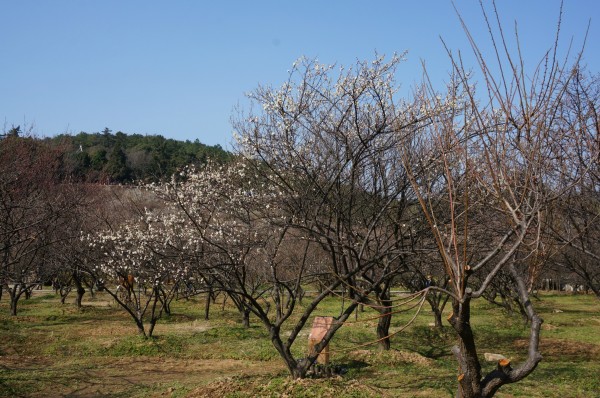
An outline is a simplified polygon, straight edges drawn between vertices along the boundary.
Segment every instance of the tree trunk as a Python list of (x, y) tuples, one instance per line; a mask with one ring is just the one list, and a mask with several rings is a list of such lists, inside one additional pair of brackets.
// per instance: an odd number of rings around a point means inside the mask
[(68, 295), (68, 291), (66, 294), (61, 291), (61, 295), (60, 293), (61, 298), (60, 301), (63, 306), (65, 303), (65, 301)]
[(457, 397), (462, 398), (481, 398), (481, 366), (478, 359), (476, 347), (472, 330), (470, 324), (470, 297), (465, 297), (462, 302), (453, 302), (453, 313), (449, 319), (449, 321), (457, 333), (459, 340), (457, 345), (451, 349), (458, 361), (459, 367), (459, 374), (458, 378), (459, 384), (457, 393)]
[(387, 289), (383, 292), (382, 292), (378, 300), (381, 306), (380, 311), (380, 316), (378, 321), (377, 330), (377, 336), (380, 350), (389, 350), (391, 346), (389, 335), (389, 329), (391, 324), (392, 316), (392, 302), (390, 299), (389, 289)]
[(158, 320), (157, 318), (152, 318), (150, 321), (150, 325), (148, 333), (148, 336), (149, 338), (153, 336), (153, 332)]
[(442, 315), (441, 311), (439, 311), (436, 307), (434, 310), (433, 308), (434, 320), (434, 327), (439, 330), (442, 330), (444, 326), (443, 327)]
[[(235, 305), (242, 318), (242, 323), (243, 327), (248, 328), (250, 327), (250, 315), (251, 311), (250, 307), (246, 303), (247, 298), (231, 294), (224, 295), (231, 298)], [(224, 311), (224, 305), (223, 308)]]
[(86, 291), (81, 281), (78, 277), (77, 271), (73, 271), (73, 280), (75, 284), (76, 288), (76, 298), (75, 302), (78, 309), (82, 307), (82, 299)]
[(542, 357), (539, 351), (539, 338), (541, 325), (543, 321), (536, 313), (531, 302), (526, 285), (522, 278), (518, 273), (513, 262), (508, 267), (516, 284), (516, 289), (530, 324), (530, 331), (528, 355), (526, 360), (519, 366), (513, 370), (510, 360), (503, 360), (498, 362), (497, 369), (489, 373), (481, 383), (483, 397), (492, 397), (502, 385), (517, 382), (526, 377), (535, 370)]
[(250, 327), (250, 310), (248, 309), (243, 309), (242, 314), (242, 323), (243, 327), (248, 328)]
[(59, 288), (59, 294), (61, 298), (61, 304), (63, 304), (64, 306), (65, 301), (69, 294), (71, 290), (70, 281), (68, 284), (62, 285)]
[[(154, 297), (150, 317), (150, 326), (148, 332), (148, 337), (152, 337), (154, 329), (159, 319), (162, 315), (162, 312), (167, 304), (166, 295), (161, 301), (161, 289), (158, 287), (154, 287), (153, 290)], [(157, 305), (160, 301), (161, 305), (161, 309), (157, 312)]]
[(78, 287), (76, 291), (76, 305), (79, 310), (82, 306), (82, 300), (84, 295), (86, 291), (83, 287)]
[(11, 297), (10, 304), (10, 315), (12, 316), (16, 316), (17, 314), (17, 307), (18, 299), (16, 298)]
[(28, 288), (24, 283), (22, 286), (22, 290), (24, 291), (26, 300), (29, 300), (32, 296), (32, 288)]
[(139, 319), (136, 319), (136, 325), (138, 329), (138, 334), (139, 334), (145, 338), (147, 338), (146, 332), (143, 323), (143, 321)]
[(536, 367), (542, 358), (538, 350), (539, 346), (539, 334), (542, 321), (534, 311), (526, 289), (525, 284), (516, 271), (511, 263), (509, 268), (515, 279), (518, 293), (521, 301), (525, 303), (525, 309), (531, 324), (530, 329), (529, 350), (527, 359), (518, 367), (513, 370), (510, 360), (502, 360), (498, 362), (497, 369), (490, 372), (482, 380), (481, 368), (470, 323), (470, 289), (466, 288), (466, 296), (459, 302), (455, 300), (453, 304), (453, 312), (448, 320), (458, 335), (459, 342), (452, 350), (458, 361), (459, 369), (457, 398), (492, 398), (502, 385), (518, 382), (529, 375)]
[(210, 287), (209, 290), (207, 293), (207, 294), (204, 311), (204, 318), (205, 320), (209, 320), (210, 305), (211, 303), (212, 290)]
[(158, 299), (158, 300), (161, 304), (161, 316), (163, 310), (167, 315), (171, 315), (171, 310), (170, 305), (171, 301), (169, 295), (169, 293), (164, 291), (164, 289), (160, 288), (156, 288), (155, 291), (155, 300)]
[(12, 289), (8, 286), (7, 289), (9, 296), (10, 303), (9, 308), (9, 312), (11, 316), (16, 316), (17, 314), (17, 305), (21, 295), (24, 291), (20, 290), (20, 285), (15, 284)]
[(310, 367), (301, 361), (297, 361), (293, 356), (287, 346), (283, 344), (280, 335), (280, 331), (279, 327), (272, 325), (269, 330), (272, 343), (275, 348), (279, 353), (281, 357), (284, 361), (292, 378), (297, 379), (301, 379), (306, 377), (307, 372)]

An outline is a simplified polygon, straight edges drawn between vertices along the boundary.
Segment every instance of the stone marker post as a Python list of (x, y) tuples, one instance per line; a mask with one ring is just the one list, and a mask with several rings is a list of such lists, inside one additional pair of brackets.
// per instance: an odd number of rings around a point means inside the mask
[[(314, 349), (315, 346), (322, 341), (325, 335), (330, 328), (333, 322), (333, 317), (315, 317), (309, 337), (309, 349), (310, 355), (314, 355), (316, 353)], [(324, 364), (329, 364), (329, 344), (326, 345), (320, 353), (317, 358), (317, 363)]]

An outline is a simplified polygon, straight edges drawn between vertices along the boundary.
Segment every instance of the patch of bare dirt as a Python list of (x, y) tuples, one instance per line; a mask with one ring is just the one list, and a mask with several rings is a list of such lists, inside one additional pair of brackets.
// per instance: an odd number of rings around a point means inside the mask
[(558, 327), (554, 325), (547, 323), (543, 323), (541, 327), (543, 331), (544, 330), (554, 330), (558, 329)]
[(93, 337), (94, 339), (100, 337), (110, 337), (132, 335), (136, 330), (133, 322), (120, 324), (118, 323), (113, 324), (110, 328), (100, 328), (95, 326), (95, 321), (82, 321), (78, 323), (82, 326), (72, 331), (73, 336), (83, 339)]
[[(557, 339), (542, 339), (540, 342), (540, 346), (539, 350), (544, 357), (563, 359), (594, 360), (600, 360), (600, 346), (594, 344)], [(516, 347), (526, 350), (529, 344), (529, 341), (525, 339), (515, 340), (515, 347)]]
[[(269, 397), (292, 398), (299, 395), (306, 396), (317, 396), (321, 398), (335, 398), (342, 392), (352, 391), (356, 396), (367, 397), (386, 397), (388, 396), (384, 390), (366, 385), (356, 380), (348, 380), (341, 377), (337, 377), (326, 379), (294, 379), (290, 378), (286, 380), (280, 385), (271, 389), (270, 381), (260, 378), (255, 378), (251, 380), (245, 380), (244, 378), (236, 377), (220, 380), (195, 390), (188, 395), (188, 398), (207, 398), (222, 397), (228, 394), (234, 394), (238, 392), (243, 392), (244, 396)], [(313, 393), (306, 393), (310, 391)]]
[(83, 301), (81, 306), (100, 307), (113, 307), (117, 304), (113, 301), (103, 300), (97, 300), (92, 301)]
[(9, 369), (20, 368), (25, 368), (38, 366), (41, 362), (43, 363), (47, 361), (43, 357), (12, 354), (8, 355), (0, 356), (0, 367)]
[(189, 323), (181, 323), (177, 324), (169, 325), (168, 326), (169, 333), (189, 334), (190, 333), (198, 333), (206, 331), (213, 328), (205, 322), (193, 321)]

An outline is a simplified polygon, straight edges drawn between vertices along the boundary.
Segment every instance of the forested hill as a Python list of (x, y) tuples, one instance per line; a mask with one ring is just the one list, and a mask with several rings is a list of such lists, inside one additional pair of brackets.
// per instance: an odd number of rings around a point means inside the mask
[(219, 145), (211, 146), (200, 143), (197, 139), (193, 142), (168, 139), (160, 135), (125, 134), (121, 132), (113, 133), (106, 128), (103, 132), (93, 133), (82, 132), (76, 135), (60, 135), (50, 138), (46, 138), (42, 140), (62, 153), (63, 172), (70, 180), (79, 182), (128, 183), (135, 181), (156, 181), (170, 176), (179, 169), (190, 164), (204, 164), (209, 159), (219, 162), (225, 162), (232, 156)]

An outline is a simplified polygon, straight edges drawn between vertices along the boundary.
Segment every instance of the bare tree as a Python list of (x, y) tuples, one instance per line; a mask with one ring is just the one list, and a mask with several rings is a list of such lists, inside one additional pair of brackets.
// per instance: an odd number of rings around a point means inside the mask
[[(509, 51), (499, 19), (495, 18), (500, 33), (491, 35), (498, 73), (491, 70), (492, 61), (481, 52), (465, 26), (479, 65), (483, 86), (478, 91), (471, 73), (464, 68), (461, 57), (448, 52), (454, 69), (446, 92), (438, 93), (427, 82), (416, 94), (420, 116), (425, 122), (423, 127), (415, 131), (414, 140), (423, 148), (420, 159), (407, 151), (404, 155), (404, 166), (409, 170), (413, 186), (435, 242), (449, 282), (446, 292), (451, 298), (453, 311), (448, 320), (456, 333), (459, 342), (453, 349), (459, 368), (458, 397), (492, 397), (502, 385), (519, 381), (533, 372), (542, 358), (539, 348), (541, 318), (536, 314), (529, 296), (532, 284), (523, 276), (533, 275), (531, 258), (539, 255), (544, 249), (543, 233), (546, 212), (581, 176), (579, 170), (570, 170), (566, 161), (573, 156), (572, 146), (566, 144), (582, 133), (578, 128), (564, 129), (556, 124), (556, 116), (565, 98), (566, 86), (576, 68), (561, 63), (556, 58), (556, 43), (532, 74), (527, 76), (523, 59)], [(529, 347), (525, 361), (513, 368), (509, 360), (500, 360), (495, 369), (483, 375), (471, 323), (472, 300), (483, 297), (502, 271), (511, 277), (511, 286), (518, 295), (530, 325)], [(492, 29), (488, 16), (482, 6), (485, 19)]]
[(600, 206), (600, 173), (598, 153), (600, 152), (600, 121), (598, 115), (598, 109), (600, 102), (600, 83), (598, 75), (593, 76), (581, 69), (574, 69), (572, 77), (569, 82), (564, 103), (558, 118), (563, 128), (575, 129), (581, 133), (569, 143), (574, 149), (574, 154), (569, 160), (569, 169), (585, 174), (561, 199), (554, 209), (552, 222), (548, 222), (551, 237), (555, 243), (553, 247), (557, 254), (552, 258), (565, 280), (575, 284), (584, 285), (585, 290), (590, 289), (600, 298), (600, 247), (598, 243), (600, 232), (598, 221), (598, 210)]
[(75, 292), (75, 304), (78, 308), (82, 308), (82, 300), (88, 286), (93, 294), (93, 287), (96, 283), (94, 274), (92, 270), (92, 265), (95, 261), (94, 252), (89, 250), (89, 245), (82, 237), (105, 227), (106, 218), (99, 215), (106, 204), (105, 201), (111, 199), (110, 188), (84, 184), (69, 185), (75, 195), (79, 195), (80, 199), (79, 206), (71, 210), (65, 222), (56, 229), (54, 234), (60, 237), (46, 256), (46, 260), (50, 268), (51, 281), (55, 290), (61, 295), (61, 301), (64, 305), (66, 299), (71, 292)]
[(57, 172), (61, 155), (60, 151), (46, 147), (43, 143), (27, 137), (11, 136), (0, 140), (0, 255), (1, 259), (0, 280), (1, 289), (7, 291), (10, 297), (10, 310), (12, 315), (17, 315), (17, 303), (23, 294), (28, 295), (34, 287), (49, 280), (53, 271), (45, 259), (52, 246), (64, 238), (55, 232), (68, 222), (80, 203), (82, 195), (75, 187), (61, 183), (57, 176)]

